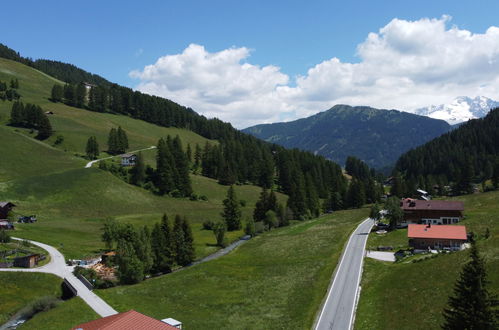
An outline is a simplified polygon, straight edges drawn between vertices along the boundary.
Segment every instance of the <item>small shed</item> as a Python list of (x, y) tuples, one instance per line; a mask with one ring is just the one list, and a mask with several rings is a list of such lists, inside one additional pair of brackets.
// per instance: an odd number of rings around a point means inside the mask
[(136, 162), (137, 158), (137, 155), (130, 153), (125, 154), (121, 155), (121, 165), (124, 166), (134, 166)]
[(20, 257), (16, 257), (14, 260), (14, 267), (32, 268), (35, 267), (40, 259), (40, 255), (38, 254), (31, 254), (31, 255)]
[(10, 202), (2, 201), (0, 201), (0, 219), (7, 219), (8, 215), (8, 214), (12, 209), (12, 208), (16, 206), (16, 205)]
[(178, 329), (182, 329), (182, 322), (179, 321), (172, 318), (166, 318), (161, 320), (162, 322), (174, 327)]
[(0, 229), (5, 230), (14, 230), (14, 224), (12, 222), (5, 220), (0, 220)]

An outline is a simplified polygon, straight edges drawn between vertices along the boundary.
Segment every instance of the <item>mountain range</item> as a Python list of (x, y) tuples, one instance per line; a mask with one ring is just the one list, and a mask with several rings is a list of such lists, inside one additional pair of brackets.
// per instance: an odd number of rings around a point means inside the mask
[(314, 152), (343, 165), (348, 156), (355, 156), (363, 160), (371, 167), (380, 168), (392, 165), (401, 154), (430, 140), (450, 130), (451, 126), (446, 121), (395, 110), (382, 110), (364, 106), (337, 105), (328, 110), (309, 117), (289, 122), (258, 125), (244, 129), (243, 131), (269, 142), (275, 143), (290, 148), (297, 148)]
[(414, 113), (419, 115), (426, 116), (436, 119), (441, 119), (447, 121), (449, 124), (454, 125), (473, 119), (481, 118), (487, 115), (490, 109), (499, 107), (499, 102), (483, 96), (479, 96), (472, 98), (464, 96), (456, 97), (450, 104), (433, 105), (415, 110)]

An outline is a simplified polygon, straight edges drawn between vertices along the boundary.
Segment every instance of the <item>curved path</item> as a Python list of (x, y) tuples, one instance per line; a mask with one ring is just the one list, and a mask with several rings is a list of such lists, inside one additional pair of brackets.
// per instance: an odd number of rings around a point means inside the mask
[(368, 218), (359, 225), (351, 235), (344, 250), (338, 267), (335, 273), (333, 281), (328, 291), (326, 300), (323, 306), (319, 317), (314, 328), (315, 330), (335, 329), (347, 330), (352, 329), (358, 294), (366, 242), (370, 231), (374, 223), (372, 219)]
[[(120, 155), (115, 155), (117, 156), (112, 156), (99, 159), (93, 160), (89, 162), (85, 165), (85, 168), (91, 168), (93, 164), (103, 160), (111, 159), (117, 157), (122, 156)], [(152, 147), (137, 150), (128, 152), (129, 153), (136, 153), (142, 151), (153, 149), (157, 148), (155, 147), (157, 146), (150, 146)]]
[[(49, 245), (34, 241), (28, 241), (31, 243), (44, 249), (49, 253), (51, 258), (50, 262), (43, 266), (35, 268), (23, 269), (25, 268), (0, 268), (0, 271), (21, 272), (39, 272), (53, 274), (66, 280), (78, 291), (77, 295), (81, 298), (98, 314), (103, 317), (119, 313), (98, 296), (91, 291), (79, 280), (72, 274), (74, 267), (66, 265), (64, 256), (55, 248)], [(17, 237), (12, 239), (20, 240)]]

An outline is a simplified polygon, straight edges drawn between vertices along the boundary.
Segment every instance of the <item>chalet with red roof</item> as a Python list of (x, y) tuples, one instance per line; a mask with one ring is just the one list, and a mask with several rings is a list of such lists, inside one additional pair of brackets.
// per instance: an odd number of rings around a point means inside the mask
[(444, 225), (458, 223), (463, 217), (464, 206), (463, 202), (459, 201), (426, 200), (419, 200), (408, 198), (401, 200), (401, 205), (404, 215), (402, 222), (404, 224), (423, 224)]
[(408, 233), (409, 245), (415, 249), (429, 249), (438, 250), (443, 249), (462, 250), (467, 240), (466, 226), (442, 225), (433, 226), (430, 224), (426, 225), (420, 224), (409, 224), (408, 229)]
[[(137, 312), (134, 310), (130, 310), (130, 311), (109, 316), (89, 322), (78, 325), (73, 328), (73, 330), (176, 330), (181, 329), (181, 322), (178, 326), (173, 326), (163, 321), (158, 320)], [(164, 319), (167, 320), (174, 320), (172, 319)]]

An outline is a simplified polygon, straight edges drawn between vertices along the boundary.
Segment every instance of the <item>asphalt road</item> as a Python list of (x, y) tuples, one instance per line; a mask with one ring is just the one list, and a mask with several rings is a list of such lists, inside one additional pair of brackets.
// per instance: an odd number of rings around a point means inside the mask
[(76, 289), (78, 293), (77, 295), (81, 298), (98, 314), (103, 317), (119, 313), (115, 310), (102, 299), (91, 291), (79, 280), (72, 273), (74, 267), (68, 266), (66, 265), (64, 256), (56, 249), (49, 245), (34, 241), (30, 241), (31, 243), (44, 249), (49, 253), (51, 258), (50, 262), (45, 265), (40, 267), (27, 269), (21, 268), (0, 268), (0, 271), (29, 272), (39, 272), (53, 274), (59, 277), (67, 279), (72, 286)]
[(334, 329), (343, 330), (348, 330), (352, 328), (359, 286), (361, 275), (366, 242), (369, 233), (373, 225), (373, 220), (368, 218), (361, 223), (355, 230), (350, 237), (341, 259), (333, 280), (332, 284), (328, 291), (326, 301), (323, 306), (315, 327), (316, 330)]

